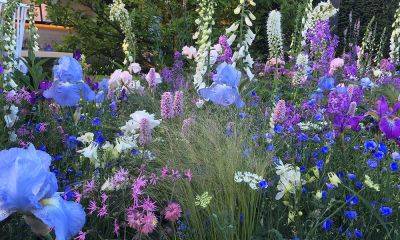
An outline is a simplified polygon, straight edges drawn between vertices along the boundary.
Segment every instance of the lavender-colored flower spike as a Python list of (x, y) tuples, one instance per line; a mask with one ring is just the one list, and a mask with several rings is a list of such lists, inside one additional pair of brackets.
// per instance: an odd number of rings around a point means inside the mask
[(149, 120), (147, 118), (143, 118), (140, 122), (139, 135), (139, 144), (143, 146), (145, 146), (151, 143), (152, 139), (152, 131), (151, 129)]
[(184, 101), (184, 95), (182, 91), (179, 91), (175, 92), (173, 107), (174, 116), (181, 116), (183, 115)]
[(161, 99), (161, 115), (162, 119), (169, 119), (173, 117), (174, 116), (173, 101), (173, 96), (171, 92), (164, 92)]
[(159, 83), (161, 83), (161, 77), (159, 73), (158, 74), (154, 68), (151, 68), (149, 72), (146, 76), (146, 80), (148, 83), (150, 89), (153, 90), (156, 88)]

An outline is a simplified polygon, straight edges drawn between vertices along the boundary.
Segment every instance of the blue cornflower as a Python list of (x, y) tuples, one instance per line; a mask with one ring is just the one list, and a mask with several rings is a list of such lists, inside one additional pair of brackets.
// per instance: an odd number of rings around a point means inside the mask
[[(55, 174), (50, 171), (51, 157), (47, 153), (37, 150), (31, 144), (28, 149), (16, 148), (0, 151), (0, 184), (1, 188), (0, 193), (1, 210), (0, 221), (2, 221), (15, 212), (30, 213), (35, 218), (40, 220), (50, 228), (54, 229), (55, 233), (57, 239), (70, 239), (80, 231), (84, 225), (86, 217), (82, 206), (74, 202), (69, 202), (61, 198), (57, 191), (57, 180)], [(12, 178), (9, 177), (12, 172)]]
[(54, 155), (53, 159), (55, 160), (53, 161), (61, 161), (63, 158), (62, 154), (56, 154), (58, 155)]
[(137, 149), (132, 149), (131, 152), (132, 155), (135, 156), (139, 154), (141, 152)]
[(264, 189), (268, 187), (268, 182), (264, 180), (263, 180), (258, 183), (258, 184), (261, 189)]
[(300, 171), (301, 173), (305, 173), (307, 171), (307, 167), (303, 165), (301, 166), (300, 167)]
[(383, 143), (381, 143), (383, 142), (379, 143), (378, 148), (378, 150), (384, 153), (385, 154), (387, 154), (388, 150), (387, 146)]
[(76, 136), (71, 135), (68, 137), (67, 144), (68, 148), (73, 149), (77, 147), (78, 141)]
[(328, 218), (328, 219), (325, 220), (322, 224), (322, 226), (323, 230), (327, 232), (331, 230), (333, 225), (333, 221), (332, 220)]
[(358, 180), (355, 184), (355, 187), (359, 190), (363, 189), (363, 183), (359, 181)]
[(365, 142), (364, 145), (365, 149), (369, 151), (375, 150), (377, 148), (377, 144), (376, 142), (372, 140), (369, 140)]
[(298, 139), (300, 142), (304, 142), (308, 140), (308, 135), (304, 133), (301, 133), (298, 135)]
[(93, 121), (91, 122), (92, 126), (100, 126), (101, 124), (101, 119), (97, 117), (91, 120)]
[(374, 154), (374, 156), (375, 158), (380, 160), (384, 158), (385, 154), (381, 151), (376, 151)]
[(327, 146), (325, 146), (321, 148), (321, 152), (324, 154), (327, 154), (329, 151), (329, 147)]
[(268, 144), (266, 148), (266, 151), (271, 151), (271, 152), (275, 150), (273, 149), (275, 149), (273, 144)]
[(349, 179), (350, 180), (355, 180), (356, 179), (356, 175), (353, 173), (348, 173), (347, 176)]
[(368, 159), (367, 162), (368, 166), (372, 169), (376, 169), (378, 166), (378, 162), (377, 161), (372, 159)]
[(283, 126), (278, 124), (276, 125), (275, 125), (274, 129), (275, 133), (280, 134), (282, 133), (284, 128), (283, 127)]
[(350, 211), (345, 211), (344, 213), (346, 218), (350, 220), (352, 220), (356, 219), (358, 215), (357, 216), (357, 212), (353, 210), (348, 210)]
[(103, 145), (101, 144), (105, 143), (105, 139), (103, 135), (102, 131), (98, 131), (94, 132), (94, 138), (95, 142), (99, 144), (99, 145)]
[(320, 193), (322, 193), (322, 200), (326, 200), (327, 198), (327, 191), (324, 190)]
[(316, 166), (318, 170), (322, 171), (324, 166), (324, 161), (323, 160), (319, 160), (316, 162)]
[(400, 159), (400, 153), (396, 152), (393, 152), (391, 155), (392, 159), (396, 161), (399, 161)]
[(346, 195), (345, 200), (346, 198), (346, 203), (350, 205), (357, 205), (359, 201), (358, 197), (354, 195)]
[(390, 216), (393, 212), (392, 208), (387, 206), (384, 206), (380, 207), (380, 214), (383, 216)]
[(39, 150), (40, 150), (44, 152), (48, 151), (47, 150), (47, 147), (43, 144), (39, 146), (38, 149)]
[(319, 155), (318, 151), (313, 151), (312, 154), (313, 159), (314, 158), (318, 158)]
[(313, 138), (312, 139), (313, 141), (317, 143), (321, 142), (321, 139), (318, 134), (315, 134)]
[(328, 140), (333, 140), (335, 135), (334, 136), (334, 132), (332, 131), (328, 132), (323, 136)]
[(363, 235), (362, 231), (361, 231), (356, 228), (354, 231), (354, 234), (355, 238), (362, 238), (363, 236)]
[(398, 163), (396, 162), (392, 162), (390, 165), (390, 167), (391, 171), (396, 172), (398, 171), (399, 167), (398, 168)]
[(322, 113), (317, 113), (314, 117), (315, 121), (318, 121), (319, 122), (323, 120), (323, 116)]

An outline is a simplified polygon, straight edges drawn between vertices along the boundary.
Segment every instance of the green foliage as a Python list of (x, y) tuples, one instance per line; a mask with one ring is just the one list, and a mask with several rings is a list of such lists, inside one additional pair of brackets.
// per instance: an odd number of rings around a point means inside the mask
[[(81, 49), (97, 74), (110, 73), (115, 67), (115, 62), (122, 63), (124, 57), (121, 47), (124, 37), (118, 24), (109, 20), (109, 6), (112, 1), (88, 0), (69, 0), (62, 4), (51, 4), (50, 0), (48, 10), (50, 18), (57, 24), (73, 27), (74, 34), (66, 37), (64, 43), (56, 48), (61, 50), (70, 51)], [(180, 51), (184, 45), (193, 45), (192, 35), (195, 31), (194, 21), (197, 16), (195, 10), (197, 1), (193, 0), (182, 1), (178, 0), (162, 1), (129, 0), (124, 2), (133, 19), (135, 32), (138, 44), (138, 61), (148, 68), (158, 64), (170, 63), (174, 51)], [(283, 15), (283, 29), (286, 36), (290, 36), (294, 25), (294, 18), (290, 17), (296, 14), (299, 2), (295, 0), (275, 0), (273, 1), (258, 1), (254, 13), (257, 19), (254, 25), (258, 26), (255, 31), (257, 35), (253, 48), (256, 57), (265, 56), (266, 36), (265, 24), (269, 11), (280, 8)], [(236, 17), (233, 13), (237, 1), (229, 0), (218, 0), (216, 10), (216, 24), (214, 30), (213, 41), (217, 42), (218, 38)], [(78, 9), (76, 5), (82, 5)]]

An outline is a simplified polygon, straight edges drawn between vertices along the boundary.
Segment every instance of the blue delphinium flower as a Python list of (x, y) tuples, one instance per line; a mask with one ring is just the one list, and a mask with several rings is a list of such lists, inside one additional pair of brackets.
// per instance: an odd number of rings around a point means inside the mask
[(387, 206), (384, 206), (380, 207), (380, 214), (383, 216), (390, 216), (393, 212), (392, 208)]
[(58, 60), (58, 65), (55, 65), (53, 69), (53, 75), (54, 81), (51, 87), (43, 92), (43, 96), (48, 99), (52, 99), (61, 106), (76, 106), (79, 102), (81, 98), (87, 101), (93, 101), (95, 98), (95, 94), (90, 88), (83, 80), (83, 71), (81, 65), (74, 59), (70, 57), (63, 57)]
[(50, 228), (55, 230), (57, 240), (65, 240), (69, 239), (78, 233), (82, 228), (85, 222), (85, 214), (82, 206), (74, 202), (68, 202), (61, 198), (57, 192), (57, 181), (54, 173), (50, 172), (51, 157), (46, 152), (36, 150), (31, 144), (28, 149), (16, 148), (0, 151), (0, 221), (2, 221), (15, 212), (30, 213), (45, 224)]
[(241, 98), (238, 89), (241, 77), (241, 72), (237, 70), (231, 65), (224, 62), (217, 67), (217, 73), (213, 77), (213, 81), (214, 81), (210, 87), (204, 88), (199, 90), (199, 93), (203, 98), (211, 101), (215, 104), (221, 105), (225, 107), (235, 104), (237, 108), (241, 108), (245, 105)]
[(345, 211), (345, 217), (350, 220), (352, 220), (356, 219), (358, 215), (357, 216), (357, 212), (353, 210), (348, 210), (350, 211)]

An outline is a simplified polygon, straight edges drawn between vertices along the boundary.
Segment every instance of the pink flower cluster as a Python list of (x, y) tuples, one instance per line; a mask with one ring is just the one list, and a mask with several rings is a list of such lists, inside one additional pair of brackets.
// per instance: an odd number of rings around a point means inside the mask
[(171, 92), (164, 92), (161, 99), (161, 115), (162, 119), (170, 119), (174, 117), (182, 116), (184, 111), (184, 95), (182, 91), (177, 91), (174, 96)]

